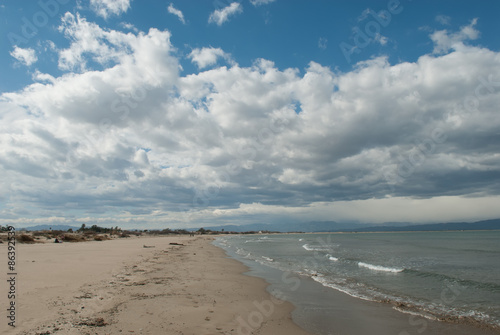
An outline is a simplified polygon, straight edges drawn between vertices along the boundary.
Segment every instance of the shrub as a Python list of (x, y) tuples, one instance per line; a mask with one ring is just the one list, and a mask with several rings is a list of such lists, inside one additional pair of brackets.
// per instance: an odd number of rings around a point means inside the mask
[(19, 241), (21, 243), (35, 243), (35, 241), (34, 237), (29, 235), (24, 234), (17, 236), (17, 241)]
[(85, 238), (82, 236), (71, 234), (64, 234), (63, 237), (63, 241), (66, 242), (81, 242), (85, 241)]
[(109, 235), (96, 235), (94, 238), (95, 241), (103, 241), (111, 239), (107, 236)]

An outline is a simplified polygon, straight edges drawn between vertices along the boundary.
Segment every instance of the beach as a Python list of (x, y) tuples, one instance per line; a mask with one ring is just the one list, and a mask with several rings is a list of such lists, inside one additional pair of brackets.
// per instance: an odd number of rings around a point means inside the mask
[[(460, 323), (435, 321), (395, 310), (393, 305), (362, 300), (323, 286), (311, 278), (280, 271), (249, 260), (227, 255), (225, 250), (213, 244), (213, 236), (182, 236), (117, 238), (101, 242), (17, 244), (16, 294), (15, 327), (8, 326), (8, 286), (0, 296), (2, 308), (2, 323), (0, 329), (2, 334), (184, 334), (285, 334), (289, 335), (324, 334), (348, 334), (352, 335), (373, 334), (463, 334), (486, 335), (499, 334), (493, 330)], [(6, 260), (7, 245), (0, 245), (2, 259)], [(2, 282), (8, 280), (7, 271), (2, 271)]]
[[(100, 242), (64, 243), (17, 244), (17, 262), (15, 328), (8, 325), (9, 321), (6, 314), (8, 288), (4, 286), (0, 299), (2, 307), (2, 322), (0, 329), (1, 334), (238, 334), (309, 334), (292, 322), (291, 313), (294, 308), (292, 304), (274, 298), (266, 291), (267, 283), (262, 279), (241, 274), (249, 270), (243, 264), (227, 257), (222, 249), (212, 245), (213, 238), (206, 236), (169, 236), (165, 237), (132, 237)], [(4, 242), (0, 247), (2, 254), (1, 259), (6, 260), (7, 247)], [(2, 274), (2, 283), (8, 279), (6, 269)]]

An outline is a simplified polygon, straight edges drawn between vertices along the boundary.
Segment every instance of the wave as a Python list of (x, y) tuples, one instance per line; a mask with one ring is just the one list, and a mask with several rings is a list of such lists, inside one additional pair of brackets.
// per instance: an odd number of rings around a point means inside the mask
[(342, 285), (335, 284), (326, 279), (324, 276), (320, 275), (316, 275), (311, 277), (313, 280), (319, 283), (325, 287), (327, 287), (344, 293), (352, 297), (361, 299), (367, 301), (376, 301), (376, 299), (367, 295), (365, 295), (358, 291), (347, 287)]
[(245, 258), (247, 258), (247, 259), (252, 257), (252, 256), (251, 252), (245, 250), (240, 248), (237, 248), (236, 253), (237, 254)]
[(336, 262), (340, 260), (336, 257), (330, 256), (332, 255), (327, 255), (328, 259), (332, 261), (335, 261)]
[(324, 286), (344, 293), (348, 295), (363, 300), (384, 303), (393, 305), (393, 309), (403, 313), (412, 315), (432, 320), (438, 320), (459, 323), (469, 324), (473, 323), (482, 325), (489, 329), (499, 329), (500, 325), (500, 321), (496, 318), (482, 312), (470, 309), (466, 311), (458, 309), (443, 308), (435, 305), (430, 305), (424, 301), (413, 300), (411, 297), (401, 297), (393, 296), (380, 292), (374, 291), (370, 288), (367, 292), (359, 287), (332, 282), (331, 279), (319, 273), (311, 275), (312, 279)]
[(328, 247), (310, 246), (309, 244), (305, 244), (301, 246), (308, 251), (327, 251), (333, 249), (329, 247)]
[(437, 320), (468, 324), (473, 323), (480, 324), (490, 329), (498, 329), (500, 325), (500, 321), (484, 313), (473, 310), (464, 311), (447, 308), (443, 309), (438, 306), (433, 305), (429, 305), (425, 302), (414, 300), (408, 297), (400, 297), (388, 295), (380, 292), (370, 290), (366, 291), (362, 290), (358, 287), (353, 287), (349, 285), (333, 283), (321, 274), (317, 274), (310, 277), (315, 281), (324, 286), (346, 294), (352, 297), (367, 301), (379, 302), (393, 305), (393, 309), (403, 313), (412, 315), (432, 320)]
[(267, 242), (270, 240), (264, 239), (250, 239), (252, 240), (248, 240), (243, 243), (260, 243)]
[(395, 273), (399, 273), (404, 271), (404, 269), (399, 268), (383, 267), (385, 266), (374, 265), (367, 263), (362, 262), (358, 262), (358, 266), (361, 267), (367, 268), (374, 271), (378, 271)]
[(273, 262), (275, 260), (273, 259), (265, 256), (261, 256), (262, 258), (270, 262)]
[(279, 241), (280, 239), (275, 238), (271, 238), (267, 236), (263, 236), (261, 237), (257, 237), (259, 238), (252, 237), (246, 240), (244, 243), (260, 243), (275, 242)]
[(398, 306), (394, 306), (393, 309), (405, 314), (414, 315), (412, 316), (422, 317), (431, 320), (439, 320), (438, 317), (437, 317), (433, 315), (429, 315), (429, 314), (422, 311), (419, 311), (407, 309)]

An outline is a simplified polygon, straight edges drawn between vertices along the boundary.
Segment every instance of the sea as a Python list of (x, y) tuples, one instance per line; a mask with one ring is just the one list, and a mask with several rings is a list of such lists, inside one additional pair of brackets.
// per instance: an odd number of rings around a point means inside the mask
[[(277, 285), (293, 287), (286, 292), (293, 302), (293, 289), (295, 277), (312, 279), (324, 289), (339, 291), (357, 299), (385, 304), (400, 312), (424, 317), (430, 320), (443, 320), (490, 326), (494, 328), (500, 327), (500, 231), (452, 231), (444, 232), (351, 233), (329, 233), (230, 235), (218, 237), (214, 244), (224, 249), (228, 255), (244, 263), (260, 276)], [(327, 294), (321, 294), (312, 302), (306, 308), (313, 309), (315, 304), (324, 308), (328, 305)]]

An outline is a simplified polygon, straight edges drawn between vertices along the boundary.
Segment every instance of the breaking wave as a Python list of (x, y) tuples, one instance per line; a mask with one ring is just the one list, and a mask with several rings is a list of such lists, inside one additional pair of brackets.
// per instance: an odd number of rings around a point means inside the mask
[(358, 265), (360, 267), (366, 268), (374, 271), (378, 271), (395, 273), (399, 273), (404, 271), (404, 269), (398, 268), (385, 267), (383, 266), (368, 264), (370, 263), (359, 262)]

